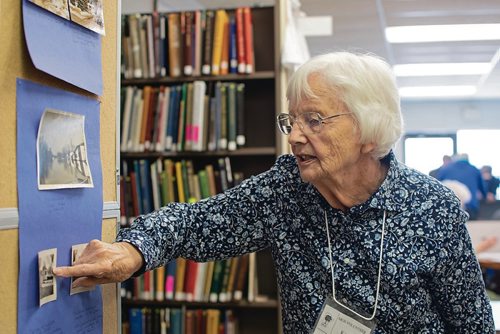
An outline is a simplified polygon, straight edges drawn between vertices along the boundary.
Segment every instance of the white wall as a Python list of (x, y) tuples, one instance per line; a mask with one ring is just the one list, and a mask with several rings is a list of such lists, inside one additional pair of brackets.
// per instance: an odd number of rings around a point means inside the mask
[(405, 133), (441, 133), (454, 132), (459, 129), (500, 129), (500, 100), (475, 100), (449, 101), (444, 100), (440, 101), (402, 101), (402, 110), (405, 122)]

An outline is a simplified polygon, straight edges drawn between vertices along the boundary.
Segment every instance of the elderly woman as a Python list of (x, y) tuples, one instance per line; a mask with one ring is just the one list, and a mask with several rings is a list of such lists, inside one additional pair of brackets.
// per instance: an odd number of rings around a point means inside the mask
[(288, 85), (289, 114), (278, 115), (278, 127), (288, 138), (294, 155), (281, 156), (270, 170), (247, 180), (222, 194), (193, 204), (173, 203), (153, 213), (139, 217), (131, 228), (121, 230), (114, 245), (92, 240), (76, 266), (54, 269), (58, 276), (80, 276), (74, 283), (84, 286), (124, 280), (137, 272), (153, 269), (179, 256), (201, 261), (227, 258), (267, 248), (271, 249), (278, 275), (285, 333), (456, 333), (494, 333), (491, 310), (478, 264), (464, 223), (468, 219), (455, 195), (436, 180), (398, 163), (391, 149), (402, 133), (402, 121), (396, 83), (388, 64), (374, 56), (339, 52), (316, 57), (300, 67)]

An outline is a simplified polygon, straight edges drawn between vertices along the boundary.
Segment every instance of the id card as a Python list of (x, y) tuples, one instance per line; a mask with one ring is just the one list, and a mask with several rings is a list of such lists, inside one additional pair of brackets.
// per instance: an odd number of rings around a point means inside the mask
[(375, 320), (367, 320), (363, 319), (328, 297), (325, 301), (324, 305), (319, 317), (316, 322), (311, 334), (372, 334), (376, 326)]

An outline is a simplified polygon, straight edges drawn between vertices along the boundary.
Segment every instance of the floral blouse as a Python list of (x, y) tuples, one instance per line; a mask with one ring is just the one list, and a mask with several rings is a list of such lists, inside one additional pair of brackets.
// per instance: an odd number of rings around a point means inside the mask
[[(290, 155), (280, 156), (270, 170), (246, 180), (239, 185), (223, 193), (193, 204), (173, 203), (157, 211), (137, 218), (132, 227), (120, 230), (117, 240), (132, 243), (142, 252), (145, 262), (145, 270), (150, 270), (180, 256), (198, 261), (206, 261), (236, 256), (270, 247), (275, 262), (282, 306), (283, 328), (285, 333), (310, 333), (327, 296), (332, 296), (332, 277), (329, 257), (331, 252), (334, 270), (336, 299), (363, 315), (373, 314), (376, 295), (383, 217), (386, 213), (378, 304), (375, 317), (377, 325), (374, 333), (494, 333), (492, 313), (480, 270), (465, 224), (467, 217), (454, 194), (434, 179), (409, 168), (397, 161), (392, 152), (382, 160), (389, 165), (388, 175), (376, 193), (364, 203), (343, 212), (330, 206), (313, 186), (301, 180), (295, 158)], [(331, 240), (330, 250), (327, 242), (325, 214)]]

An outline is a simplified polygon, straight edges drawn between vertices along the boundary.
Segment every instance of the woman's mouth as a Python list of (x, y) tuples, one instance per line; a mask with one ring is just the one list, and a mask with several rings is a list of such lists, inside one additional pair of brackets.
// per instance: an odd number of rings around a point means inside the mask
[(296, 155), (297, 160), (301, 163), (306, 163), (316, 159), (316, 157), (311, 155), (303, 154), (299, 155)]

